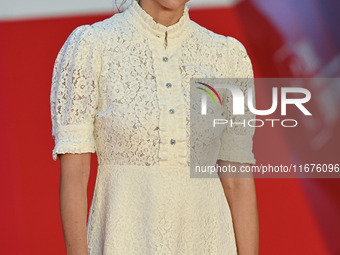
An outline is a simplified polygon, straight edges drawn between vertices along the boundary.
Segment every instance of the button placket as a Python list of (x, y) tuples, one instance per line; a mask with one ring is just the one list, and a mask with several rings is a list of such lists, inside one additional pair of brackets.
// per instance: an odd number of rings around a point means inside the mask
[[(183, 103), (180, 94), (182, 94), (181, 81), (181, 74), (178, 67), (179, 63), (178, 63), (180, 54), (177, 53), (178, 48), (169, 43), (168, 47), (165, 48), (160, 45), (159, 47), (154, 45), (157, 50), (157, 60), (154, 62), (158, 64), (155, 68), (158, 80), (158, 85), (159, 99), (162, 105), (160, 121), (161, 131), (160, 130), (161, 139), (160, 156), (162, 160), (160, 164), (167, 165), (176, 163), (179, 161), (187, 161), (183, 154), (186, 154), (186, 145), (184, 142), (183, 133), (185, 133), (182, 121), (184, 121), (181, 115), (182, 109), (181, 108)], [(178, 105), (180, 108), (176, 109)]]
[[(169, 79), (166, 77), (168, 66), (171, 63), (167, 63), (170, 61), (167, 53), (168, 53), (166, 48), (164, 51), (163, 49), (163, 55), (162, 60), (164, 64), (162, 69), (164, 68), (165, 80)], [(174, 138), (172, 132), (173, 129), (171, 128), (168, 130), (167, 131), (169, 139), (168, 142), (170, 146), (172, 146), (176, 144), (175, 136)], [(173, 100), (172, 99), (173, 94), (173, 90), (169, 90), (171, 91), (163, 91), (164, 94), (165, 92), (168, 96), (167, 97), (168, 100), (166, 101), (167, 105), (166, 104), (167, 107), (171, 105)], [(166, 82), (165, 84), (167, 89), (169, 89), (173, 87), (171, 82)], [(174, 109), (170, 108), (172, 109), (167, 110), (169, 111), (168, 114), (172, 114), (174, 113)], [(168, 117), (168, 121), (170, 121), (170, 124), (174, 124), (174, 120)], [(169, 153), (172, 154), (174, 150), (170, 150)], [(170, 158), (174, 158), (174, 155), (171, 155)]]
[[(173, 145), (177, 144), (176, 143), (176, 139), (175, 138), (171, 138), (170, 140), (170, 144)], [(165, 63), (169, 61), (169, 58), (165, 56), (163, 58), (163, 62), (165, 62)], [(173, 85), (169, 82), (167, 83), (166, 84), (167, 88), (171, 88), (172, 86)], [(169, 113), (172, 114), (174, 114), (175, 111), (172, 107), (170, 110), (169, 108)], [(174, 121), (175, 120), (171, 119), (171, 123), (174, 123)], [(170, 97), (170, 102), (172, 101)], [(172, 92), (171, 95), (173, 94)]]
[(186, 121), (182, 115), (184, 102), (182, 96), (181, 72), (178, 67), (181, 56), (181, 43), (185, 37), (190, 34), (191, 30), (187, 9), (186, 8), (184, 19), (174, 29), (161, 26), (154, 27), (150, 27), (140, 19), (137, 20), (138, 12), (125, 12), (127, 17), (133, 21), (133, 25), (145, 35), (148, 39), (149, 45), (153, 59), (155, 77), (157, 88), (157, 98), (160, 106), (159, 119), (159, 127), (158, 131), (161, 141), (159, 152), (160, 165), (171, 165), (178, 161), (183, 160), (183, 155), (186, 149), (186, 145), (183, 141), (183, 135), (185, 132), (183, 123)]

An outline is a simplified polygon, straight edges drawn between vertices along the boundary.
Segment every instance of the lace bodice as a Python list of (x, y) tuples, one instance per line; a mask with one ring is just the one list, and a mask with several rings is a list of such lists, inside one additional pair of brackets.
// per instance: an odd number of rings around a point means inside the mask
[[(55, 141), (55, 146), (52, 153), (53, 159), (57, 160), (57, 154), (96, 152), (99, 164), (137, 165), (142, 166), (168, 166), (176, 164), (188, 166), (190, 162), (189, 152), (190, 146), (189, 140), (190, 130), (189, 106), (190, 78), (229, 77), (253, 78), (251, 63), (242, 44), (232, 37), (227, 37), (214, 33), (191, 20), (186, 6), (182, 17), (176, 24), (166, 27), (154, 21), (151, 16), (142, 9), (137, 2), (133, 1), (132, 5), (125, 11), (95, 24), (77, 27), (70, 35), (57, 56), (54, 68), (50, 99), (51, 103), (52, 135)], [(254, 164), (255, 160), (252, 150), (253, 129), (237, 129), (225, 128), (220, 139), (217, 159)], [(225, 107), (225, 116), (231, 116), (231, 108)], [(250, 119), (251, 115), (248, 110), (245, 117)], [(225, 95), (223, 101), (228, 101)]]

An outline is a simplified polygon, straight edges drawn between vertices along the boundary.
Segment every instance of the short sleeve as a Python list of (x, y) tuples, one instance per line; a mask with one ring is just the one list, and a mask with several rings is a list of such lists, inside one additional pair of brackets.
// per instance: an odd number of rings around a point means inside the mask
[(70, 35), (62, 47), (55, 61), (50, 96), (50, 105), (52, 125), (52, 134), (55, 144), (52, 154), (53, 161), (57, 161), (57, 154), (95, 152), (95, 146), (93, 133), (94, 129), (94, 119), (98, 102), (98, 85), (101, 63), (98, 40), (94, 30), (90, 25), (83, 25), (75, 29)]
[[(252, 65), (245, 48), (239, 41), (231, 37), (227, 37), (228, 41), (228, 47), (227, 66), (229, 74), (227, 78), (232, 78), (233, 83), (242, 90), (244, 97), (244, 115), (233, 115), (233, 108), (231, 94), (226, 88), (224, 95), (222, 93), (224, 108), (224, 117), (229, 121), (221, 136), (221, 144), (218, 156), (219, 160), (242, 163), (255, 164), (256, 161), (253, 152), (253, 137), (255, 130), (255, 128), (248, 125), (248, 121), (255, 118), (255, 115), (249, 110), (247, 102), (248, 88), (252, 86), (253, 92), (253, 103), (255, 107), (255, 96), (254, 79)], [(230, 124), (234, 122), (234, 126)]]

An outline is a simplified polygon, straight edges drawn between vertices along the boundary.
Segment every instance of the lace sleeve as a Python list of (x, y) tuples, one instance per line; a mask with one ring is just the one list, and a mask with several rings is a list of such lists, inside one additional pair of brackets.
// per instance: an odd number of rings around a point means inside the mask
[(52, 128), (52, 136), (55, 142), (54, 148), (52, 152), (52, 157), (55, 162), (57, 158), (57, 154), (95, 152), (95, 147), (93, 133), (94, 116), (98, 101), (98, 92), (97, 87), (100, 70), (100, 56), (97, 47), (98, 47), (97, 38), (95, 35), (94, 30), (90, 25), (84, 25), (75, 29), (70, 35), (62, 47), (57, 57), (54, 65), (50, 97)]
[(218, 156), (218, 159), (226, 161), (254, 164), (256, 161), (252, 150), (253, 146), (253, 137), (255, 130), (255, 128), (249, 126), (248, 121), (255, 118), (254, 114), (251, 113), (247, 105), (247, 91), (248, 87), (253, 87), (253, 101), (255, 107), (255, 94), (252, 65), (251, 62), (243, 45), (237, 40), (231, 37), (228, 37), (228, 62), (227, 66), (229, 75), (228, 77), (232, 78), (232, 83), (242, 90), (244, 97), (244, 115), (233, 115), (232, 108), (233, 110), (233, 101), (231, 92), (225, 88), (225, 94), (222, 94), (224, 102), (224, 115), (228, 122), (221, 136), (221, 145)]

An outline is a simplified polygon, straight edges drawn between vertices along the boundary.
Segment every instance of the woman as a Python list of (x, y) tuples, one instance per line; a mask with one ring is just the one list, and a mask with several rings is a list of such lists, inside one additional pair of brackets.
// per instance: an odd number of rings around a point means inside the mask
[[(238, 77), (251, 78), (253, 74), (250, 61), (243, 46), (236, 39), (215, 34), (189, 19), (187, 0), (133, 0), (126, 10), (100, 22), (76, 28), (65, 42), (56, 59), (51, 90), (51, 112), (55, 145), (52, 159), (59, 157), (61, 170), (60, 185), (60, 209), (67, 254), (88, 254), (93, 255), (106, 254), (217, 254), (258, 254), (258, 223), (254, 179), (238, 178), (190, 178), (188, 171), (190, 165), (188, 115), (189, 85), (191, 77)], [(253, 131), (246, 132), (226, 128), (217, 144), (209, 145), (212, 151), (218, 149), (214, 156), (220, 166), (230, 164), (237, 166), (256, 163), (251, 149)], [(94, 193), (87, 225), (87, 187), (90, 170), (90, 159), (93, 152), (98, 153), (98, 170)]]

